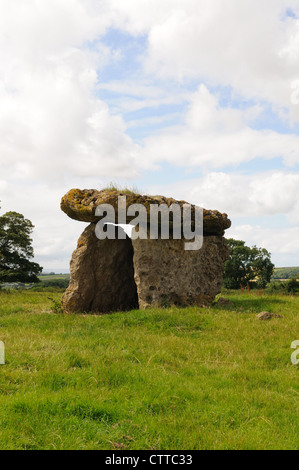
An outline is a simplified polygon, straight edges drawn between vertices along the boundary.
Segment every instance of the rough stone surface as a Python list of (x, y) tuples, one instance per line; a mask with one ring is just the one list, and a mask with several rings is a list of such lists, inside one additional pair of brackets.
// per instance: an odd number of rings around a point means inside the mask
[(138, 308), (138, 302), (136, 285), (134, 281), (133, 260), (133, 252), (131, 240), (129, 238), (122, 240), (98, 240), (95, 234), (95, 224), (90, 224), (84, 231), (78, 241), (77, 248), (74, 252), (71, 260), (70, 269), (70, 283), (62, 298), (62, 308), (67, 313), (82, 312), (80, 313), (88, 312), (103, 313), (111, 311), (120, 311)]
[[(115, 222), (118, 223), (118, 196), (126, 196), (126, 208), (133, 204), (142, 204), (147, 210), (149, 214), (150, 204), (167, 204), (168, 207), (175, 203), (181, 206), (188, 203), (184, 201), (180, 201), (162, 196), (149, 196), (113, 190), (106, 190), (98, 191), (93, 189), (89, 190), (72, 189), (61, 199), (61, 208), (69, 217), (79, 221), (90, 222), (97, 222), (101, 218), (95, 216), (95, 210), (101, 204), (110, 204), (116, 209), (116, 218)], [(203, 209), (203, 231), (204, 235), (224, 235), (224, 231), (231, 226), (231, 221), (228, 219), (227, 214), (223, 214), (215, 210), (209, 210)], [(191, 205), (192, 221), (194, 221), (194, 206)], [(127, 216), (127, 225), (135, 216)], [(170, 213), (170, 221), (172, 215)]]
[(259, 319), (264, 321), (269, 320), (273, 318), (284, 318), (281, 315), (275, 314), (270, 313), (270, 312), (265, 311), (260, 313), (257, 316)]
[(221, 289), (224, 266), (224, 262), (228, 257), (228, 249), (222, 237), (211, 236), (205, 237), (202, 249), (195, 251), (184, 251), (184, 240), (142, 240), (138, 239), (133, 241), (135, 280), (137, 287), (140, 308), (145, 308), (151, 306), (168, 306), (175, 305), (184, 306), (191, 305), (210, 304)]
[(153, 240), (149, 239), (99, 240), (95, 234), (95, 225), (99, 219), (95, 217), (95, 208), (102, 203), (109, 203), (116, 207), (118, 195), (127, 195), (127, 205), (138, 202), (144, 204), (147, 209), (151, 203), (169, 205), (175, 202), (185, 203), (160, 196), (154, 197), (110, 191), (80, 190), (75, 189), (68, 192), (62, 199), (61, 208), (73, 219), (91, 222), (79, 238), (77, 248), (73, 253), (70, 269), (71, 273), (70, 284), (63, 296), (62, 303), (63, 310), (68, 313), (76, 312), (81, 313), (87, 312), (102, 313), (154, 306), (165, 306), (209, 305), (221, 289), (225, 261), (228, 257), (228, 250), (223, 237), (224, 230), (230, 226), (230, 222), (226, 215), (215, 211), (204, 211), (204, 232), (203, 247), (197, 251), (184, 251), (185, 240)]

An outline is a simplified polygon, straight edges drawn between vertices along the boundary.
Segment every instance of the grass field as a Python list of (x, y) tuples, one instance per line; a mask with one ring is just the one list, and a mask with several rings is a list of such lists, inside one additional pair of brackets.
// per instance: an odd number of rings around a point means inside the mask
[[(54, 301), (58, 302), (62, 294), (42, 292), (16, 291), (12, 293), (0, 292), (0, 338), (6, 346), (6, 365), (0, 366), (0, 449), (251, 449), (299, 449), (299, 367), (291, 364), (291, 343), (299, 338), (299, 297), (283, 296), (258, 296), (254, 294), (228, 295), (234, 306), (227, 307), (145, 310), (101, 316), (67, 315), (53, 313)], [(254, 315), (264, 309), (284, 317), (262, 322)]]
[(39, 281), (54, 280), (68, 279), (70, 278), (70, 274), (44, 274), (37, 277), (41, 280)]

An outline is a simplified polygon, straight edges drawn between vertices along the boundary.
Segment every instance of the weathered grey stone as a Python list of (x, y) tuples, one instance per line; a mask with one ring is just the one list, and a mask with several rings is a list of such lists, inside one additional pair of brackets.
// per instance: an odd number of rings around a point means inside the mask
[[(61, 207), (70, 217), (91, 222), (78, 240), (78, 245), (72, 256), (70, 285), (63, 296), (62, 307), (65, 312), (88, 312), (101, 313), (153, 306), (188, 305), (209, 305), (221, 289), (225, 261), (228, 257), (228, 250), (223, 237), (224, 230), (230, 226), (230, 222), (226, 215), (215, 211), (204, 211), (204, 236), (202, 249), (195, 251), (188, 251), (184, 249), (185, 240), (153, 240), (149, 239), (99, 240), (94, 233), (97, 220), (94, 214), (97, 205), (104, 202), (116, 206), (118, 195), (123, 194), (117, 191), (71, 190), (62, 200)], [(143, 203), (148, 209), (148, 204), (165, 202), (168, 206), (176, 200), (159, 197), (131, 195), (130, 203)]]
[(77, 248), (73, 254), (70, 265), (70, 283), (62, 298), (62, 307), (64, 311), (68, 313), (79, 312), (88, 312), (103, 313), (111, 311), (120, 311), (138, 308), (137, 288), (134, 281), (133, 260), (133, 250), (131, 241), (129, 238), (122, 240), (98, 240), (95, 234), (95, 224), (90, 224), (84, 231), (78, 241)]
[[(167, 198), (163, 196), (151, 196), (112, 190), (102, 190), (100, 191), (91, 189), (89, 190), (72, 189), (61, 199), (61, 208), (69, 217), (79, 221), (90, 222), (95, 222), (99, 221), (101, 217), (96, 217), (95, 212), (97, 207), (102, 204), (109, 204), (114, 207), (116, 214), (115, 223), (118, 223), (118, 196), (126, 196), (126, 209), (133, 204), (141, 204), (146, 208), (148, 215), (152, 204), (165, 204), (169, 207), (173, 204), (177, 204), (181, 207), (185, 204), (189, 204), (185, 201), (179, 201), (172, 198)], [(203, 209), (203, 231), (204, 235), (224, 235), (224, 231), (231, 226), (231, 221), (228, 219), (227, 214), (223, 214), (215, 210), (209, 210)], [(194, 227), (194, 205), (191, 205), (192, 223), (192, 230)], [(127, 216), (126, 223), (129, 224), (136, 216)], [(170, 226), (172, 219), (172, 214), (170, 214)]]
[(139, 303), (140, 308), (145, 308), (151, 306), (165, 306), (175, 305), (184, 306), (191, 305), (210, 304), (221, 289), (224, 267), (224, 263), (228, 257), (228, 250), (223, 238), (218, 236), (204, 237), (203, 247), (197, 251), (184, 251), (184, 240), (143, 240), (139, 239), (133, 240), (135, 280), (137, 287)]
[(265, 311), (258, 314), (257, 317), (258, 318), (261, 320), (265, 321), (270, 320), (273, 318), (284, 318), (281, 315), (277, 314), (273, 314), (269, 312)]

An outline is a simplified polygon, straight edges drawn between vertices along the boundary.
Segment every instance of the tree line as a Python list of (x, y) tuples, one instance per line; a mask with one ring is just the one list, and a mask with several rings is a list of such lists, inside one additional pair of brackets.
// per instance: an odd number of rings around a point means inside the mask
[(292, 267), (288, 268), (276, 268), (273, 274), (272, 279), (279, 280), (286, 280), (294, 278), (299, 278), (299, 267), (290, 268)]
[(39, 282), (38, 275), (40, 275), (43, 269), (38, 263), (31, 261), (34, 255), (31, 236), (34, 226), (31, 221), (18, 212), (11, 211), (6, 213), (0, 217), (0, 283), (7, 283), (19, 282), (28, 283), (35, 283)]

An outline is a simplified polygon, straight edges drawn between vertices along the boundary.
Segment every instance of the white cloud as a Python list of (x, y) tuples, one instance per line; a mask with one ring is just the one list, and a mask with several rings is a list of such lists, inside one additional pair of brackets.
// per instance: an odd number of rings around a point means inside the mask
[(298, 55), (299, 21), (293, 18), (283, 18), (287, 7), (293, 7), (298, 13), (298, 2), (283, 0), (263, 0), (256, 2), (249, 0), (228, 0), (224, 2), (220, 0), (209, 1), (203, 0), (185, 0), (174, 4), (172, 9), (167, 4), (168, 15), (161, 16), (159, 20), (154, 19), (149, 29), (148, 55), (145, 62), (147, 71), (159, 75), (163, 78), (175, 77), (180, 80), (194, 78), (209, 79), (211, 83), (232, 86), (235, 91), (247, 97), (267, 100), (271, 103), (291, 109), (292, 117), (299, 120), (299, 109), (290, 104), (291, 82), (298, 77)]
[[(298, 191), (299, 183), (299, 174), (280, 171), (267, 172), (251, 175), (246, 175), (238, 173), (210, 172), (200, 178), (187, 180), (168, 185), (163, 187), (164, 191), (178, 199), (182, 199), (209, 209), (217, 209), (228, 214), (233, 222), (235, 218), (246, 217), (264, 217), (278, 215), (286, 215), (290, 223), (299, 224), (299, 195)], [(163, 190), (158, 186), (154, 186), (149, 189), (157, 194)]]
[(232, 227), (227, 233), (227, 237), (245, 241), (247, 246), (251, 246), (255, 245), (259, 247), (266, 248), (272, 255), (272, 262), (277, 266), (298, 266), (299, 262), (299, 227), (277, 227), (274, 229), (266, 229), (259, 226), (247, 225), (249, 224)]
[[(264, 93), (268, 88), (290, 79), (297, 45), (297, 22), (291, 18), (281, 22), (282, 11), (288, 6), (296, 6), (295, 2), (272, 0), (259, 2), (259, 15), (255, 14), (252, 2), (230, 0), (225, 6), (221, 1), (209, 2), (202, 0), (151, 1), (99, 2), (92, 0), (54, 0), (50, 4), (39, 0), (15, 1), (4, 0), (1, 4), (0, 27), (0, 148), (2, 177), (28, 178), (32, 176), (46, 178), (61, 178), (64, 174), (124, 177), (136, 177), (139, 168), (153, 167), (154, 162), (166, 159), (177, 164), (183, 161), (189, 166), (204, 165), (216, 168), (226, 164), (236, 164), (260, 156), (267, 158), (282, 154), (287, 164), (291, 164), (298, 159), (298, 138), (273, 132), (259, 132), (250, 128), (250, 115), (260, 111), (254, 107), (247, 113), (231, 109), (220, 110), (214, 97), (202, 86), (192, 99), (184, 128), (173, 128), (158, 137), (154, 137), (146, 142), (145, 155), (126, 133), (126, 124), (120, 114), (113, 115), (106, 103), (96, 98), (98, 83), (98, 69), (113, 58), (113, 51), (101, 44), (100, 39), (110, 26), (118, 27), (132, 34), (148, 34), (149, 40), (146, 61), (149, 68), (162, 76), (166, 74), (177, 77), (176, 68), (188, 77), (203, 75), (234, 86), (244, 92), (256, 93), (259, 88), (263, 97), (282, 104), (281, 93), (268, 95)], [(126, 111), (166, 104), (181, 103), (185, 96), (174, 97), (169, 90), (167, 96), (161, 96), (161, 88), (135, 85), (135, 93), (147, 96), (145, 100), (121, 100), (117, 110)], [(87, 48), (93, 41), (93, 49)]]
[(179, 166), (201, 167), (205, 169), (212, 168), (222, 168), (228, 165), (236, 165), (253, 160), (258, 157), (269, 159), (277, 157), (282, 157), (286, 165), (292, 165), (299, 162), (299, 137), (291, 134), (282, 134), (269, 130), (257, 130), (252, 127), (252, 123), (262, 109), (258, 106), (254, 106), (246, 110), (220, 107), (216, 97), (209, 92), (206, 86), (202, 84), (192, 98), (185, 120), (185, 125), (161, 130), (157, 135), (153, 135), (146, 139), (144, 153), (147, 159), (152, 162), (164, 160)]
[(299, 120), (299, 107), (291, 103), (292, 85), (299, 77), (298, 71), (299, 45), (299, 19), (287, 15), (287, 11), (292, 11), (294, 16), (299, 17), (298, 0), (228, 0), (224, 2), (220, 0), (166, 0), (129, 0), (122, 2), (118, 0), (110, 0), (107, 5), (114, 26), (133, 35), (147, 35), (147, 52), (142, 59), (146, 73), (164, 80), (175, 79), (183, 83), (191, 79), (206, 81), (210, 84), (226, 85), (232, 87), (235, 92), (247, 98), (266, 100), (273, 105), (277, 113), (287, 109), (291, 120)]
[(147, 108), (159, 108), (164, 105), (180, 105), (189, 101), (193, 94), (185, 90), (181, 90), (169, 89), (166, 85), (158, 87), (145, 83), (141, 84), (141, 79), (138, 81), (116, 81), (105, 83), (100, 83), (97, 88), (102, 91), (114, 92), (115, 96), (114, 98), (109, 98), (109, 102), (114, 110), (123, 114), (133, 112)]
[(95, 92), (98, 79), (98, 69), (106, 64), (113, 52), (99, 43), (91, 49), (86, 46), (88, 41), (96, 41), (106, 30), (110, 23), (111, 12), (98, 7), (99, 2), (71, 0), (45, 2), (41, 1), (20, 1), (12, 2), (4, 0), (1, 4), (0, 25), (0, 142), (1, 176), (19, 178), (41, 177), (45, 179), (62, 178), (66, 174), (83, 175), (107, 175), (111, 174), (130, 177), (137, 174), (131, 169), (137, 166), (138, 148), (126, 133), (126, 126), (121, 116), (112, 115), (106, 103), (96, 98)]

